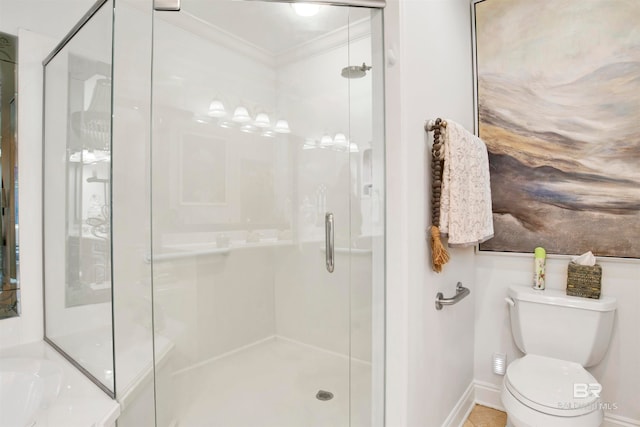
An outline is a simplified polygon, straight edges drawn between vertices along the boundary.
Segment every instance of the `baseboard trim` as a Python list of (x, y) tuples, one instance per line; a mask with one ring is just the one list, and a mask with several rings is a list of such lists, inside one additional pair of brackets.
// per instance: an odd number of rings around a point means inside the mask
[(463, 427), (464, 422), (465, 422), (474, 406), (474, 392), (475, 386), (473, 381), (472, 381), (454, 407), (447, 418), (442, 425), (442, 427)]
[[(473, 382), (474, 388), (474, 402), (477, 404), (500, 410), (505, 411), (501, 401), (501, 387), (491, 383), (476, 380)], [(640, 421), (620, 416), (605, 412), (604, 420), (601, 427), (640, 427)]]
[(501, 387), (494, 384), (482, 381), (474, 380), (475, 396), (475, 403), (488, 407), (499, 410), (504, 412), (505, 410), (501, 400)]
[(604, 420), (601, 427), (640, 427), (640, 421), (631, 419), (626, 417), (619, 416), (608, 413), (605, 412)]

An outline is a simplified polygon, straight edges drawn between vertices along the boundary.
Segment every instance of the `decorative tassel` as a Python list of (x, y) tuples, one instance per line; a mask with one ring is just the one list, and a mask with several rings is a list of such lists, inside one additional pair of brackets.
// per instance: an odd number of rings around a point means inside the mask
[(446, 249), (442, 243), (439, 229), (440, 211), (440, 199), (441, 193), (444, 162), (444, 147), (447, 122), (438, 117), (435, 122), (429, 121), (425, 127), (425, 130), (434, 132), (434, 141), (431, 152), (432, 189), (431, 194), (432, 217), (431, 236), (432, 264), (434, 272), (441, 272), (443, 265), (449, 261), (449, 255)]
[(442, 266), (449, 261), (449, 255), (446, 249), (442, 243), (439, 228), (435, 225), (431, 225), (431, 244), (432, 254), (433, 270), (437, 272), (442, 272)]

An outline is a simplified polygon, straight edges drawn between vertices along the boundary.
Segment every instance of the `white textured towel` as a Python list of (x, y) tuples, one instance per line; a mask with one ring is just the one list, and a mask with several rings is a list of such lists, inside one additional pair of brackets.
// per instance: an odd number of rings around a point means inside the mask
[(464, 127), (450, 120), (446, 120), (447, 124), (445, 133), (444, 152), (444, 164), (440, 205), (440, 233), (448, 236), (448, 246), (468, 246), (477, 244), (492, 238), (494, 233), (488, 155), (486, 146), (481, 139), (467, 131)]

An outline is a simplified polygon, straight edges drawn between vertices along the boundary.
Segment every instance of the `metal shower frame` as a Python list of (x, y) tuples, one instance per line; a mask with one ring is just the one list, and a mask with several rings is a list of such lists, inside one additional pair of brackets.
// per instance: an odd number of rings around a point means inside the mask
[[(283, 3), (313, 3), (329, 5), (346, 6), (376, 8), (384, 8), (386, 4), (386, 0), (340, 0), (336, 1), (324, 0), (244, 0), (247, 1), (257, 1)], [(154, 6), (155, 10), (174, 11), (179, 11), (181, 0), (154, 0)]]

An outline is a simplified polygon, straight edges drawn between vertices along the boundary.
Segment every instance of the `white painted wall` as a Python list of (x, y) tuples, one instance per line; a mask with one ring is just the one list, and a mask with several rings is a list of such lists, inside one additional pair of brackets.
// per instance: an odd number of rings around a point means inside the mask
[[(446, 266), (443, 276), (432, 274), (424, 260), (428, 253), (421, 236), (428, 214), (425, 198), (412, 195), (427, 179), (426, 156), (421, 129), (424, 119), (446, 115), (473, 129), (469, 5), (467, 1), (432, 1), (400, 0), (388, 2), (385, 12), (386, 47), (398, 58), (397, 64), (387, 66), (387, 162), (388, 210), (387, 267), (387, 424), (395, 426), (440, 425), (472, 378), (493, 391), (500, 387), (502, 378), (491, 373), (491, 354), (496, 351), (507, 352), (510, 361), (518, 352), (512, 341), (507, 311), (503, 299), (511, 283), (529, 283), (531, 276), (530, 259), (500, 255), (474, 255), (472, 250), (452, 251), (453, 262)], [(638, 424), (640, 371), (638, 367), (640, 336), (637, 332), (639, 291), (638, 286), (639, 271), (636, 262), (601, 261), (605, 274), (603, 289), (606, 294), (616, 296), (620, 304), (610, 350), (604, 361), (590, 370), (604, 386), (603, 400), (618, 404), (618, 409), (607, 414), (610, 419), (631, 420)], [(468, 308), (462, 303), (451, 311), (432, 312), (432, 298), (439, 289), (448, 295), (457, 279), (470, 284), (475, 308)], [(548, 265), (548, 287), (564, 288), (567, 260), (551, 259)], [(497, 398), (484, 403), (501, 406)], [(479, 393), (483, 400), (488, 394)], [(474, 354), (471, 363), (468, 354)]]
[(403, 109), (401, 90), (403, 64), (401, 53), (401, 37), (400, 4), (398, 0), (387, 3), (384, 13), (384, 41), (386, 49), (385, 91), (386, 157), (386, 233), (386, 326), (385, 417), (388, 425), (406, 426), (407, 417), (407, 406), (409, 373), (407, 368), (408, 356), (408, 321), (407, 308), (409, 295), (407, 286), (408, 268), (408, 249), (405, 243), (408, 236), (408, 229), (405, 217), (407, 210), (404, 206), (408, 195), (406, 174), (396, 172), (406, 170), (407, 156), (407, 145), (403, 143), (402, 123)]
[[(638, 305), (640, 298), (640, 265), (635, 261), (625, 261), (601, 258), (598, 262), (603, 267), (602, 294), (615, 297), (619, 301), (609, 350), (602, 362), (589, 370), (603, 386), (602, 401), (617, 405), (617, 409), (607, 412), (607, 418), (633, 420), (636, 424), (640, 423), (640, 364), (640, 335), (638, 331), (640, 316)], [(504, 255), (483, 253), (477, 256), (476, 280), (478, 291), (476, 299), (474, 377), (485, 387), (500, 388), (502, 383), (502, 377), (491, 373), (491, 357), (493, 352), (507, 353), (509, 363), (522, 355), (512, 340), (508, 311), (504, 298), (510, 285), (530, 285), (533, 272), (533, 256)], [(570, 258), (554, 257), (547, 260), (546, 285), (548, 289), (564, 289), (566, 285), (567, 264)], [(502, 407), (499, 400), (490, 400), (490, 393), (486, 402), (492, 406)]]
[[(451, 250), (452, 259), (441, 274), (432, 273), (424, 230), (430, 223), (430, 209), (427, 190), (429, 184), (428, 151), (423, 125), (428, 118), (444, 117), (455, 120), (471, 130), (473, 125), (470, 25), (470, 8), (467, 0), (445, 1), (400, 0), (388, 2), (385, 14), (386, 46), (394, 51), (398, 63), (387, 68), (387, 204), (388, 214), (387, 225), (387, 426), (438, 426), (442, 424), (473, 380), (473, 339), (474, 301), (477, 290), (474, 274), (475, 260), (472, 248)], [(471, 296), (455, 306), (436, 312), (434, 302), (437, 291), (451, 297), (459, 280), (471, 289)]]

